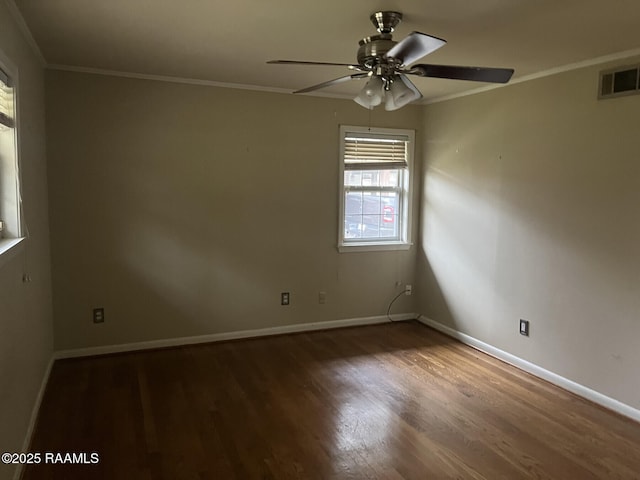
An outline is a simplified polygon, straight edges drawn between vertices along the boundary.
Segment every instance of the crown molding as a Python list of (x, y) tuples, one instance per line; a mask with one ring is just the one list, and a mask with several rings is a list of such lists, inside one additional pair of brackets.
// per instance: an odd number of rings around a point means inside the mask
[[(106, 69), (58, 64), (49, 64), (45, 67), (50, 70), (66, 71), (80, 73), (138, 79), (174, 83), (224, 88), (247, 90), (273, 93), (292, 94), (292, 90), (283, 88), (225, 82), (172, 76), (149, 74), (111, 70)], [(304, 96), (312, 96), (329, 98), (352, 99), (353, 96), (316, 92)]]
[(571, 71), (592, 66), (599, 65), (636, 56), (640, 56), (640, 48), (637, 48), (599, 57), (556, 67), (532, 74), (519, 77), (506, 84), (501, 84), (497, 85), (493, 84), (466, 91), (434, 98), (421, 103), (427, 105), (476, 94), (512, 85)]

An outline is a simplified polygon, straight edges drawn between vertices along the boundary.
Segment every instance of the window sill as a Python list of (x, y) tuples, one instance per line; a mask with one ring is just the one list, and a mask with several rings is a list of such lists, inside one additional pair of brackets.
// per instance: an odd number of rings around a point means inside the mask
[(352, 243), (339, 245), (337, 250), (341, 253), (354, 252), (387, 251), (392, 251), (409, 250), (413, 244), (401, 242), (393, 243), (386, 242), (384, 243), (374, 243), (364, 242), (362, 243)]
[(20, 251), (23, 249), (22, 244), (25, 239), (24, 237), (19, 237), (21, 238), (0, 239), (0, 268)]

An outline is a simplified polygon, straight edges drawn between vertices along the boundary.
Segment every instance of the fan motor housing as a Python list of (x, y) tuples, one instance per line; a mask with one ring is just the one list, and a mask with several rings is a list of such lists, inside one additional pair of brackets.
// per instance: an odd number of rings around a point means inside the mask
[(357, 57), (358, 64), (371, 69), (383, 63), (383, 57), (397, 42), (392, 40), (391, 34), (382, 34), (364, 38), (359, 43), (360, 46), (358, 50)]

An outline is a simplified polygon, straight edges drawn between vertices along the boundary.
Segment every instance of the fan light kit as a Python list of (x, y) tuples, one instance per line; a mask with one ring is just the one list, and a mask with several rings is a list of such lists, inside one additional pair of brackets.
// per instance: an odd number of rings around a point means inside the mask
[(271, 60), (268, 64), (343, 66), (358, 72), (292, 92), (296, 94), (309, 92), (355, 79), (368, 79), (365, 85), (353, 101), (370, 110), (384, 101), (386, 111), (396, 110), (423, 97), (420, 92), (406, 75), (413, 75), (427, 77), (496, 83), (507, 83), (514, 73), (514, 69), (424, 64), (411, 65), (421, 58), (433, 52), (446, 44), (445, 40), (415, 31), (399, 42), (392, 40), (392, 33), (402, 19), (402, 13), (390, 11), (372, 13), (370, 19), (380, 34), (360, 39), (357, 55), (357, 64), (284, 60)]

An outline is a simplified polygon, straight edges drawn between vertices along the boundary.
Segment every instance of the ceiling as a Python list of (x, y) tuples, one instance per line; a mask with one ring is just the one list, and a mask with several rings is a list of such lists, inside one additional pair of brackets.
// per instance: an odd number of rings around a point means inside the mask
[[(369, 19), (370, 14), (379, 10), (395, 10), (403, 13), (404, 19), (393, 35), (398, 41), (414, 30), (446, 39), (448, 44), (418, 62), (427, 63), (515, 68), (515, 79), (578, 62), (639, 48), (638, 21), (640, 17), (640, 2), (636, 0), (302, 0), (237, 0), (229, 1), (199, 0), (120, 0), (98, 1), (76, 0), (14, 0), (48, 65), (95, 69), (200, 80), (284, 91), (291, 91), (352, 73), (344, 67), (266, 65), (266, 60), (281, 59), (355, 63), (358, 40), (377, 33)], [(427, 100), (475, 89), (486, 84), (472, 82), (411, 77)], [(364, 84), (355, 80), (313, 93), (353, 97)]]

